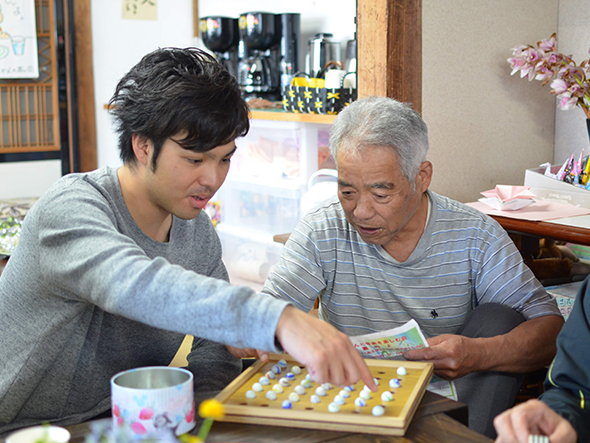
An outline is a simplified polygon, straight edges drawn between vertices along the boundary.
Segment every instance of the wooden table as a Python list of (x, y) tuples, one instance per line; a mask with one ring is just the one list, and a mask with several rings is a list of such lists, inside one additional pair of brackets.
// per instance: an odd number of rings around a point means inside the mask
[(505, 230), (521, 234), (525, 234), (543, 238), (551, 238), (556, 240), (568, 242), (581, 245), (590, 246), (590, 229), (581, 227), (553, 223), (542, 221), (536, 221), (524, 220), (493, 215), (492, 216)]
[[(220, 422), (215, 422), (207, 439), (207, 443), (222, 442), (233, 442), (266, 443), (284, 441), (288, 435), (288, 441), (292, 443), (318, 443), (322, 442), (341, 443), (407, 443), (430, 442), (467, 443), (491, 443), (491, 439), (470, 430), (463, 423), (467, 423), (467, 408), (464, 404), (456, 402), (427, 391), (418, 408), (405, 436), (399, 437), (319, 430), (289, 428), (281, 427)], [(89, 422), (68, 427), (72, 435), (70, 443), (82, 443), (89, 430)], [(195, 398), (197, 403), (212, 395)], [(193, 432), (198, 432), (200, 422)]]

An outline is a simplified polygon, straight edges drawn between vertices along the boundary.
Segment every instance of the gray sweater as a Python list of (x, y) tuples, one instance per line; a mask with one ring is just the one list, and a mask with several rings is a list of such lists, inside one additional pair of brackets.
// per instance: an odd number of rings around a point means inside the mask
[(245, 287), (232, 287), (227, 282), (227, 272), (221, 260), (220, 242), (207, 215), (203, 212), (194, 220), (173, 219), (169, 243), (160, 243), (146, 236), (134, 222), (124, 202), (115, 169), (105, 168), (86, 174), (73, 174), (63, 177), (45, 193), (27, 214), (20, 240), (0, 279), (0, 434), (21, 427), (45, 422), (66, 425), (86, 420), (110, 408), (110, 378), (117, 372), (139, 366), (169, 365), (186, 333), (198, 337), (188, 358), (197, 391), (220, 389), (240, 372), (240, 364), (218, 342), (275, 351), (275, 330), (285, 302), (262, 296)]

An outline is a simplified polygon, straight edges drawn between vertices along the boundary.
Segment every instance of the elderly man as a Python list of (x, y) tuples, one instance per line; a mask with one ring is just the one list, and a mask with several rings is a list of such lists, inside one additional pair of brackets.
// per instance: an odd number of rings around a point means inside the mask
[(513, 403), (524, 373), (548, 365), (555, 353), (555, 339), (563, 323), (555, 303), (524, 264), (518, 251), (504, 230), (493, 220), (480, 212), (430, 191), (433, 166), (426, 158), (428, 147), (427, 128), (420, 116), (408, 106), (392, 99), (372, 97), (354, 102), (338, 115), (331, 132), (330, 144), (338, 169), (338, 196), (320, 208), (307, 214), (289, 238), (280, 261), (266, 283), (263, 292), (288, 301), (307, 312), (320, 297), (320, 316), (350, 336), (365, 334), (397, 327), (412, 319), (416, 320), (429, 339), (429, 348), (406, 352), (405, 359), (433, 361), (436, 374), (456, 381), (459, 400), (469, 404), (470, 428), (494, 436), (493, 417)]

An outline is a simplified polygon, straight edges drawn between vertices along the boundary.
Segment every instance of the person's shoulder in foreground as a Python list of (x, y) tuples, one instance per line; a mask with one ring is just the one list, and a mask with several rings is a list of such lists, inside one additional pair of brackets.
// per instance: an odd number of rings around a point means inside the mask
[(550, 367), (545, 384), (545, 392), (540, 396), (540, 400), (532, 400), (507, 411), (496, 418), (494, 424), (499, 436), (497, 441), (503, 443), (527, 441), (529, 434), (548, 435), (551, 442), (590, 442), (590, 413), (586, 402), (590, 399), (590, 339), (590, 287), (588, 277), (578, 292), (572, 311), (557, 340), (557, 353)]

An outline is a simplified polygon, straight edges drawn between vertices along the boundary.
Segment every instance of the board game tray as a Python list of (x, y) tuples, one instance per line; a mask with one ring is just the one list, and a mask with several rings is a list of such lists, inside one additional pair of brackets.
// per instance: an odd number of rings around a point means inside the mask
[[(291, 409), (282, 409), (282, 403), (307, 374), (307, 369), (288, 355), (272, 355), (266, 363), (258, 361), (246, 370), (216, 396), (217, 400), (224, 404), (225, 414), (223, 421), (290, 427), (333, 430), (338, 431), (400, 436), (404, 435), (431, 379), (433, 372), (432, 363), (370, 359), (365, 360), (373, 376), (378, 382), (378, 392), (373, 393), (366, 406), (357, 408), (354, 402), (365, 385), (362, 381), (357, 383), (339, 412), (328, 412), (328, 406), (342, 389), (335, 386), (327, 391), (327, 396), (320, 397), (320, 403), (313, 404), (309, 398), (321, 384), (312, 381), (310, 386), (297, 402), (292, 402)], [(281, 372), (252, 399), (246, 397), (245, 393), (281, 359), (285, 359), (287, 366)], [(277, 400), (268, 400), (265, 395), (296, 364), (303, 370), (282, 393), (277, 393)], [(377, 405), (384, 405), (385, 413), (381, 416), (372, 416), (372, 408)], [(388, 402), (381, 400), (381, 394), (385, 391), (393, 392), (393, 401)], [(389, 380), (393, 378), (398, 378), (402, 385), (398, 388), (389, 388)], [(402, 365), (407, 371), (407, 375), (399, 376), (396, 371)]]

